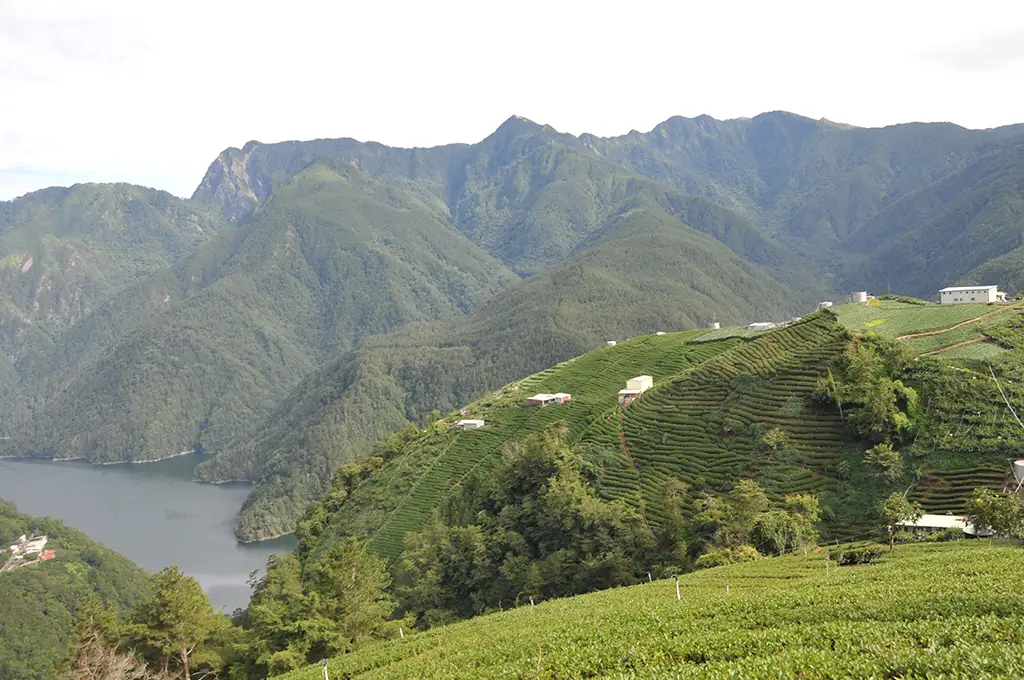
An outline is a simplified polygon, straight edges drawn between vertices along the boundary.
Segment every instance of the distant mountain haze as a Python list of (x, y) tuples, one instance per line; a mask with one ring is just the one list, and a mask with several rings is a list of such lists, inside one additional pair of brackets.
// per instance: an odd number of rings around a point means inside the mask
[(1019, 268), (1024, 227), (1024, 126), (972, 131), (949, 124), (908, 124), (870, 130), (773, 111), (749, 119), (671, 118), (649, 131), (608, 138), (569, 135), (514, 115), (479, 143), (406, 150), (348, 139), (263, 144), (255, 141), (219, 154), (189, 200), (130, 185), (86, 185), (40, 191), (0, 205), (0, 394), (0, 416), (9, 437), (1, 454), (113, 461), (157, 458), (197, 447), (214, 456), (196, 471), (203, 481), (246, 480), (256, 482), (236, 529), (249, 540), (290, 531), (307, 504), (320, 496), (338, 465), (365, 455), (375, 440), (435, 410), (447, 412), (496, 387), (616, 339), (647, 332), (782, 319), (808, 312), (816, 302), (863, 289), (925, 297), (956, 282), (997, 283), (1011, 293), (1024, 290)]

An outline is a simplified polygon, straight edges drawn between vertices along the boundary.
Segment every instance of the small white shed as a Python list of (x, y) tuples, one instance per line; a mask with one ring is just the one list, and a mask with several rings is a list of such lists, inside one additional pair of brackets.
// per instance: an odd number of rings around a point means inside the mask
[(485, 424), (485, 420), (473, 419), (465, 419), (457, 421), (456, 426), (464, 430), (477, 429), (483, 427)]
[(613, 340), (610, 340), (605, 342), (607, 347), (612, 347), (616, 346), (617, 342)]

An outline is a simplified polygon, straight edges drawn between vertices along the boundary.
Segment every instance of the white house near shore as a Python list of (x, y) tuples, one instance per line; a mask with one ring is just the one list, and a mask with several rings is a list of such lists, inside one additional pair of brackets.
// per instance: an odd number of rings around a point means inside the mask
[(941, 304), (985, 303), (1005, 301), (1006, 294), (998, 290), (998, 285), (982, 285), (980, 286), (949, 287), (939, 290)]

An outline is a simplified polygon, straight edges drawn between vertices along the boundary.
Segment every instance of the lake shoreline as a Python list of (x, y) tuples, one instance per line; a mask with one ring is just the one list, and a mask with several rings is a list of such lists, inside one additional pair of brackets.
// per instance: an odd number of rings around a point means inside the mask
[(0, 460), (32, 460), (56, 463), (84, 461), (91, 465), (100, 466), (106, 466), (130, 464), (143, 464), (154, 463), (173, 459), (188, 455), (197, 454), (195, 449), (160, 457), (147, 459), (95, 462), (90, 460), (84, 456), (65, 458), (58, 458), (30, 455), (19, 456), (21, 455), (0, 456)]
[(86, 462), (22, 456), (0, 463), (0, 496), (16, 505), (23, 513), (36, 517), (53, 517), (153, 572), (175, 563), (183, 573), (195, 576), (209, 596), (214, 607), (231, 611), (245, 606), (252, 594), (246, 583), (251, 572), (264, 570), (270, 554), (291, 554), (297, 542), (295, 535), (261, 536), (259, 541), (241, 541), (233, 532), (240, 508), (251, 489), (236, 484), (223, 484), (215, 487), (194, 481), (192, 469), (205, 458), (195, 453), (152, 465), (91, 465)]

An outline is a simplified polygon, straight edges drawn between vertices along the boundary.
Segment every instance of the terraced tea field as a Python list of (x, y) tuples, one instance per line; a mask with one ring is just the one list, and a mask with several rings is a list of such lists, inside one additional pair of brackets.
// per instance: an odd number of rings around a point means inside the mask
[[(371, 547), (380, 554), (394, 558), (401, 550), (406, 532), (419, 530), (430, 515), (465, 479), (494, 465), (509, 442), (541, 431), (559, 420), (568, 422), (573, 440), (583, 439), (588, 430), (600, 431), (607, 419), (620, 411), (616, 395), (627, 379), (646, 373), (659, 380), (680, 374), (744, 342), (737, 338), (712, 343), (692, 342), (700, 337), (701, 331), (694, 332), (644, 336), (564, 362), (482, 399), (422, 434), (421, 440), (384, 473), (357, 488), (342, 514), (356, 514), (356, 525), (371, 536)], [(526, 397), (539, 392), (568, 392), (573, 396), (567, 404), (541, 407), (525, 407)], [(459, 431), (451, 427), (458, 418), (481, 418), (488, 424), (478, 430)]]
[[(798, 678), (813, 680), (859, 678), (1024, 678), (1024, 555), (1020, 546), (982, 540), (940, 544), (904, 545), (875, 565), (826, 569), (824, 554), (789, 556), (700, 571), (679, 577), (681, 600), (671, 579), (522, 607), (403, 637), (376, 642), (329, 661), (329, 677), (368, 680), (416, 678), (427, 680), (526, 678), (569, 680), (600, 677), (628, 679), (697, 678), (704, 680)], [(281, 677), (285, 680), (321, 680), (322, 668), (316, 665)]]
[[(814, 407), (808, 399), (827, 363), (845, 348), (845, 333), (825, 314), (736, 347), (655, 390), (625, 410), (622, 427), (625, 451), (634, 468), (612, 471), (616, 490), (627, 500), (642, 499), (650, 520), (662, 519), (661, 491), (669, 478), (678, 478), (693, 486), (724, 490), (740, 478), (756, 478), (773, 495), (822, 491), (834, 488), (836, 469), (843, 451), (849, 447), (839, 415), (834, 409)], [(762, 433), (777, 426), (785, 435), (785, 445), (775, 451), (757, 441)]]
[[(790, 493), (825, 494), (832, 513), (827, 534), (833, 538), (860, 534), (874, 509), (873, 489), (840, 488), (840, 470), (859, 475), (857, 484), (872, 485), (870, 474), (862, 469), (863, 446), (853, 441), (836, 408), (818, 405), (810, 398), (828, 363), (845, 351), (849, 330), (828, 310), (785, 328), (749, 337), (711, 339), (706, 331), (640, 337), (570, 360), (500, 390), (412, 435), (387, 463), (356, 488), (333, 517), (322, 547), (341, 535), (367, 535), (375, 552), (392, 559), (401, 552), (407, 532), (416, 531), (471, 475), (488, 471), (511, 443), (565, 420), (573, 441), (593, 445), (619, 459), (605, 466), (601, 494), (641, 509), (652, 526), (663, 520), (662, 498), (667, 480), (680, 479), (696, 491), (725, 491), (741, 478), (756, 478), (774, 499)], [(919, 388), (929, 425), (917, 434), (918, 451), (925, 456), (912, 463), (926, 474), (913, 493), (929, 511), (957, 510), (975, 486), (993, 486), (1006, 457), (1024, 457), (1024, 432), (1018, 432), (995, 387), (973, 372), (955, 371), (933, 384), (926, 376)], [(888, 302), (839, 310), (840, 318), (853, 314), (865, 324), (870, 321), (863, 309), (885, 312), (888, 320), (905, 315), (889, 329), (926, 334), (905, 339), (921, 351), (951, 340), (961, 352), (984, 343), (958, 344), (977, 330), (972, 320), (984, 325), (1008, 313), (1013, 307), (960, 306), (932, 307)], [(652, 374), (656, 385), (628, 407), (619, 407), (615, 395), (629, 377)], [(538, 392), (570, 392), (573, 398), (565, 405), (525, 407), (526, 397)], [(453, 426), (462, 417), (483, 419), (487, 424), (479, 430), (461, 431)], [(782, 446), (768, 446), (761, 437), (775, 427), (784, 435)], [(1009, 395), (1024, 413), (1024, 387), (1006, 386)], [(916, 330), (951, 321), (955, 329)]]

